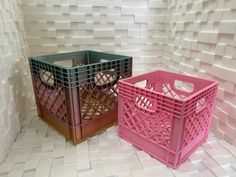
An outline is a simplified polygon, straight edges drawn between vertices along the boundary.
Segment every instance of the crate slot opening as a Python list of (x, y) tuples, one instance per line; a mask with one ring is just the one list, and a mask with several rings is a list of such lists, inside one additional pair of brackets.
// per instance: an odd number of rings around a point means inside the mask
[(204, 110), (204, 108), (206, 104), (206, 99), (205, 98), (201, 98), (201, 99), (197, 101), (196, 106), (196, 111), (197, 113), (200, 112), (203, 108)]
[(111, 69), (109, 70), (98, 72), (95, 74), (95, 84), (99, 86), (105, 85), (111, 83), (115, 82), (117, 80), (117, 76), (115, 70), (116, 69)]
[(54, 81), (54, 77), (52, 73), (48, 71), (44, 70), (40, 70), (40, 78), (42, 82), (50, 86), (54, 86), (55, 82)]
[(135, 83), (135, 87), (136, 86), (144, 88), (147, 86), (147, 80), (142, 80), (142, 81)]
[(144, 96), (139, 95), (139, 97), (138, 95), (135, 99), (135, 102), (137, 106), (143, 109), (145, 109), (151, 112), (154, 112), (156, 108), (156, 107), (153, 100), (150, 99)]

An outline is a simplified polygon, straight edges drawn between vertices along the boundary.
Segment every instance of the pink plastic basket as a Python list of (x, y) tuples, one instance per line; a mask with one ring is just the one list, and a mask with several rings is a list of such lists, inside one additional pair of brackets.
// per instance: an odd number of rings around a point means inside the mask
[[(120, 136), (153, 156), (173, 168), (177, 168), (193, 151), (207, 139), (211, 121), (218, 84), (214, 81), (207, 80), (164, 71), (157, 71), (119, 81), (119, 117), (118, 121), (119, 133)], [(144, 83), (143, 87), (139, 86)]]

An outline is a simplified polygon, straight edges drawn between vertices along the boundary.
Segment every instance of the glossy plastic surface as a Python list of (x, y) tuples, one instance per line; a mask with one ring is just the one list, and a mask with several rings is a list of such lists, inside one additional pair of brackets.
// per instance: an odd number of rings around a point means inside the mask
[(119, 81), (119, 117), (118, 121), (119, 129), (119, 135), (123, 138), (155, 157), (169, 166), (173, 168), (177, 168), (208, 136), (209, 129), (211, 124), (212, 113), (214, 106), (218, 84), (216, 82), (207, 80), (164, 71), (156, 71), (153, 72), (130, 78)]

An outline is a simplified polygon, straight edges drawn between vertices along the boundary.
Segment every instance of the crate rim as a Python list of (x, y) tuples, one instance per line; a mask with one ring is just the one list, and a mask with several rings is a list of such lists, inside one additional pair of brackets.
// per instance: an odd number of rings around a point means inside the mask
[[(128, 86), (134, 87), (134, 86), (139, 88), (140, 89), (144, 91), (146, 91), (157, 94), (161, 96), (162, 96), (176, 100), (181, 102), (184, 103), (190, 100), (194, 97), (201, 93), (210, 88), (218, 85), (218, 82), (214, 80), (210, 80), (196, 77), (195, 76), (191, 76), (180, 73), (173, 72), (162, 70), (156, 70), (154, 71), (153, 71), (137, 75), (138, 76), (131, 76), (133, 77), (123, 79), (118, 81), (118, 84), (121, 83), (125, 85), (130, 85)], [(143, 75), (155, 73), (158, 72), (163, 72), (175, 74), (179, 74), (180, 75), (189, 77), (206, 81), (211, 82), (212, 82), (211, 84), (206, 87), (202, 89), (197, 92), (193, 93), (192, 95), (188, 96), (183, 99), (178, 98), (165, 95), (156, 91), (152, 90), (142, 87), (136, 86), (133, 84), (126, 82), (131, 79), (139, 77)]]
[(44, 60), (42, 60), (43, 57), (47, 57), (51, 56), (67, 54), (71, 54), (75, 53), (75, 54), (79, 52), (96, 52), (101, 54), (105, 54), (119, 56), (122, 58), (112, 60), (110, 61), (104, 62), (106, 63), (110, 63), (116, 61), (120, 61), (126, 59), (130, 59), (134, 58), (132, 56), (128, 56), (117, 54), (107, 52), (91, 50), (79, 50), (81, 51), (76, 51), (60, 53), (46, 55), (34, 56), (30, 56), (29, 55), (28, 60), (33, 60), (41, 62), (41, 63), (50, 64), (51, 66), (58, 67), (60, 68), (68, 71), (81, 68), (95, 66), (99, 64), (103, 64), (101, 63), (95, 63), (86, 65), (71, 67), (67, 68), (69, 67), (62, 66), (54, 63), (48, 62)]

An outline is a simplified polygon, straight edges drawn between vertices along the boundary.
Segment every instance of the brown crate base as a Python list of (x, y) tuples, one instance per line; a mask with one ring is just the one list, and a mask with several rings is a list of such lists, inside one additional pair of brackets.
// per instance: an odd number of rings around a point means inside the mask
[(54, 128), (62, 134), (69, 140), (73, 143), (77, 144), (78, 143), (85, 140), (89, 137), (95, 135), (100, 131), (105, 129), (115, 124), (116, 123), (118, 118), (117, 113), (117, 109), (114, 110), (108, 113), (98, 117), (81, 125), (77, 127), (69, 127), (68, 124), (61, 120), (56, 118), (54, 115), (49, 112), (39, 105), (37, 108), (38, 110), (39, 117), (46, 122), (52, 127)]

